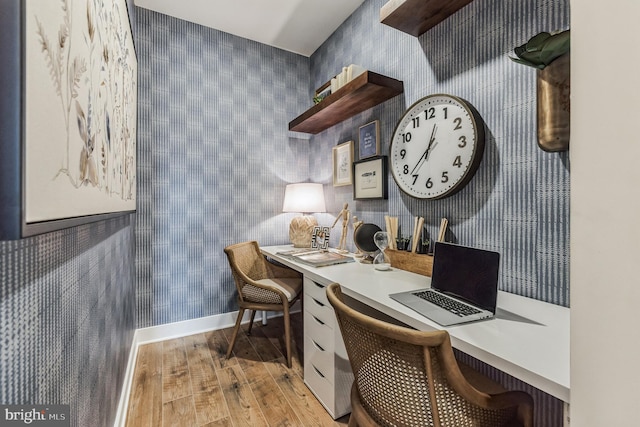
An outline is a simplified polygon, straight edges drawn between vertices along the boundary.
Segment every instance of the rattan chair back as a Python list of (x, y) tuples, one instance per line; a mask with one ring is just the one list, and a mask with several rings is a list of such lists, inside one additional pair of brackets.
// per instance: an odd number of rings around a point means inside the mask
[[(352, 393), (352, 425), (407, 426), (494, 427), (518, 425), (532, 425), (532, 401), (528, 394), (521, 392), (506, 392), (496, 397), (478, 390), (469, 384), (460, 370), (452, 349), (449, 334), (445, 331), (435, 331), (425, 332), (390, 324), (363, 314), (349, 307), (344, 302), (340, 286), (332, 283), (327, 291), (329, 301), (334, 308), (355, 378)], [(517, 417), (528, 419), (518, 423)]]

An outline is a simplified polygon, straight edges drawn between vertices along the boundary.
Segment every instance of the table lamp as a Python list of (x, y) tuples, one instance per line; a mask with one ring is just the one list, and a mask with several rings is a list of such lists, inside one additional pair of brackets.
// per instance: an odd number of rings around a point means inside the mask
[(318, 225), (316, 218), (310, 215), (304, 215), (311, 213), (322, 213), (326, 212), (325, 201), (323, 189), (323, 185), (319, 183), (299, 183), (295, 184), (288, 184), (286, 187), (282, 212), (289, 212), (302, 213), (302, 215), (294, 217), (291, 221), (289, 231), (290, 240), (294, 247), (299, 248), (311, 247), (311, 243), (313, 228)]

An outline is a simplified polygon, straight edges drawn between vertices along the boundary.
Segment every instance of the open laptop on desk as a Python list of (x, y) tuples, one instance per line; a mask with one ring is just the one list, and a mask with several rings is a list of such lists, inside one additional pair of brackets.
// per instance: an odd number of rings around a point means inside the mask
[(388, 295), (393, 299), (443, 326), (447, 326), (490, 318), (495, 315), (497, 299), (499, 262), (500, 257), (499, 253), (448, 243), (437, 242), (435, 246), (431, 284), (431, 288), (403, 292)]

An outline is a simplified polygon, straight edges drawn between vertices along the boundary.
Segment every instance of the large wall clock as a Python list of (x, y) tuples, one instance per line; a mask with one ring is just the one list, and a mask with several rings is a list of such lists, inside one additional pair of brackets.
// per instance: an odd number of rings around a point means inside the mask
[(408, 195), (422, 199), (440, 199), (456, 193), (470, 181), (478, 167), (483, 156), (485, 141), (484, 122), (473, 106), (461, 98), (443, 94), (425, 96), (407, 109), (394, 130), (390, 148), (390, 159), (392, 174), (399, 188)]

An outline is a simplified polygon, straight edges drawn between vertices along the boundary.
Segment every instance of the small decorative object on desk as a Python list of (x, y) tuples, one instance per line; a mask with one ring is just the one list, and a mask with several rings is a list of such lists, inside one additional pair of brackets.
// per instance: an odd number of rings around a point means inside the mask
[(418, 246), (418, 250), (417, 252), (421, 254), (429, 254), (430, 242), (431, 244), (430, 239), (422, 239), (421, 238), (420, 243)]
[(330, 228), (328, 227), (315, 226), (312, 233), (311, 248), (316, 249), (321, 249), (325, 250), (328, 249), (329, 245), (330, 232)]
[(374, 234), (374, 242), (379, 249), (379, 253), (375, 257), (373, 261), (374, 269), (383, 271), (389, 270), (391, 266), (391, 262), (389, 258), (385, 252), (389, 245), (389, 234), (384, 231), (379, 231)]
[(348, 209), (348, 204), (344, 202), (343, 208), (338, 214), (331, 228), (335, 226), (340, 219), (342, 219), (342, 230), (340, 240), (338, 247), (338, 251), (343, 252), (347, 252), (346, 248), (347, 228), (349, 222), (350, 216), (350, 212)]
[(403, 251), (409, 249), (410, 238), (407, 236), (401, 236), (396, 239), (396, 248), (397, 250), (401, 250)]
[(293, 260), (301, 262), (314, 267), (319, 267), (332, 265), (345, 263), (354, 262), (354, 258), (350, 256), (334, 252), (317, 250), (315, 251), (310, 251), (302, 253), (290, 255)]

